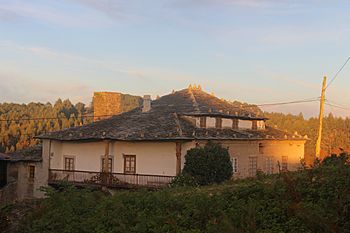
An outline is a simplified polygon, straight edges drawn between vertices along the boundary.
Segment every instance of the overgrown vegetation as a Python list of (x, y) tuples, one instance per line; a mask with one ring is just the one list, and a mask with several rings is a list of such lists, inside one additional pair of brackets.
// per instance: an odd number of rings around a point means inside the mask
[(178, 188), (170, 188), (154, 192), (148, 191), (121, 191), (112, 196), (96, 191), (84, 189), (77, 189), (69, 186), (57, 191), (50, 189), (48, 193), (48, 197), (37, 210), (27, 216), (19, 231), (28, 233), (35, 232), (80, 232), (206, 232), (301, 232), (350, 232), (350, 168), (346, 154), (339, 157), (333, 156), (311, 169), (292, 173), (286, 173), (270, 176), (260, 176), (259, 178), (234, 181), (219, 185), (206, 186), (199, 188), (186, 187)]
[(48, 132), (85, 124), (92, 122), (93, 118), (92, 119), (91, 109), (86, 107), (83, 103), (72, 104), (68, 99), (63, 101), (60, 99), (53, 104), (49, 103), (44, 104), (40, 103), (19, 104), (7, 103), (0, 104), (0, 152), (12, 152), (19, 149), (37, 144), (39, 142), (33, 137), (46, 132)]
[(207, 185), (217, 183), (217, 184), (227, 180), (231, 178), (233, 169), (232, 164), (228, 150), (224, 148), (219, 144), (210, 141), (203, 147), (198, 147), (188, 150), (185, 156), (185, 162), (183, 170), (181, 175), (180, 175), (174, 180), (173, 184), (176, 185), (176, 184), (186, 186)]

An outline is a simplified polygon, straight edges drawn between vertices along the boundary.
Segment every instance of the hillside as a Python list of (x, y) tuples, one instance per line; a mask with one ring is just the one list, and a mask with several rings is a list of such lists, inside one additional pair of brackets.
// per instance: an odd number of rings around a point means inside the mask
[[(32, 210), (28, 210), (25, 218), (20, 221), (19, 232), (34, 233), (45, 232), (49, 233), (62, 232), (82, 233), (87, 232), (213, 232), (258, 232), (262, 233), (273, 232), (347, 232), (350, 228), (350, 167), (345, 154), (341, 156), (329, 158), (315, 168), (292, 173), (283, 173), (279, 175), (269, 176), (258, 175), (258, 179), (250, 179), (233, 181), (223, 184), (197, 188), (193, 187), (169, 188), (158, 191), (139, 190), (135, 191), (117, 191), (113, 196), (103, 192), (86, 189), (78, 189), (64, 184), (59, 190), (48, 189), (48, 199), (44, 200)], [(3, 224), (0, 228), (9, 227), (6, 218), (15, 219), (10, 217), (16, 212), (16, 205), (0, 207), (0, 220)]]

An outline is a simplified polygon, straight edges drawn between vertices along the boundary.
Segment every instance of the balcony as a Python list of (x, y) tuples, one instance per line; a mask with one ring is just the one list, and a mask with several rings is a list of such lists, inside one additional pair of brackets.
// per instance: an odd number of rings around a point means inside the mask
[(67, 181), (73, 184), (78, 185), (88, 185), (103, 186), (113, 188), (135, 188), (139, 187), (152, 188), (159, 188), (167, 185), (175, 178), (172, 176), (152, 175), (140, 174), (108, 173), (85, 171), (80, 171), (76, 170), (70, 171), (68, 170), (50, 169), (49, 176), (49, 184), (53, 185), (58, 183), (62, 181)]

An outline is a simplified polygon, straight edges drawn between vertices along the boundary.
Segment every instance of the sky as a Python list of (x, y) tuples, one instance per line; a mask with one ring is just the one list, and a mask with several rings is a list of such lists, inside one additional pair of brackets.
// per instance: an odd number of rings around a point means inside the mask
[[(68, 98), (74, 102), (90, 103), (94, 91), (113, 91), (137, 95), (164, 95), (185, 88), (190, 84), (200, 84), (206, 92), (214, 92), (216, 96), (230, 100), (236, 100), (256, 104), (282, 102), (315, 98), (320, 96), (322, 79), (324, 75), (331, 79), (350, 55), (350, 1), (314, 0), (305, 1), (271, 0), (99, 0), (0, 0), (0, 102), (53, 102), (59, 98)], [(326, 112), (341, 116), (350, 115), (350, 62), (326, 91), (327, 102), (349, 109), (345, 110), (338, 107), (326, 105)], [(319, 102), (263, 107), (267, 111), (277, 111), (296, 114), (301, 112), (307, 117), (318, 115)]]

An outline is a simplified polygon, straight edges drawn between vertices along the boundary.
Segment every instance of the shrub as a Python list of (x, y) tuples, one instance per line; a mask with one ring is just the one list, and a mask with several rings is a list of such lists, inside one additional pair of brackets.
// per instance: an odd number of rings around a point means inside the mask
[(190, 149), (185, 156), (185, 163), (183, 171), (183, 174), (193, 177), (196, 182), (200, 185), (206, 185), (216, 183), (220, 183), (231, 178), (233, 173), (232, 163), (227, 149), (222, 147), (220, 144), (210, 142), (202, 148), (201, 147), (197, 148)]
[(177, 176), (176, 176), (174, 180), (171, 182), (170, 186), (173, 187), (181, 186), (186, 187), (194, 187), (198, 186), (198, 184), (194, 178), (194, 177), (191, 176), (186, 174), (181, 174)]
[[(205, 232), (209, 233), (224, 232), (255, 232), (259, 233), (278, 232), (349, 232), (350, 226), (350, 164), (330, 163), (326, 162), (315, 168), (296, 172), (284, 173), (278, 176), (267, 176), (256, 179), (241, 180), (224, 184), (196, 188), (186, 187), (179, 189), (166, 189), (158, 191), (117, 191), (114, 196), (107, 196), (100, 192), (64, 186), (58, 190), (48, 190), (48, 198), (43, 201), (41, 205), (34, 209), (22, 224), (18, 232), (33, 233), (66, 233), (77, 232), (81, 233), (97, 232), (101, 233), (124, 232)], [(331, 160), (343, 160), (339, 157)]]

